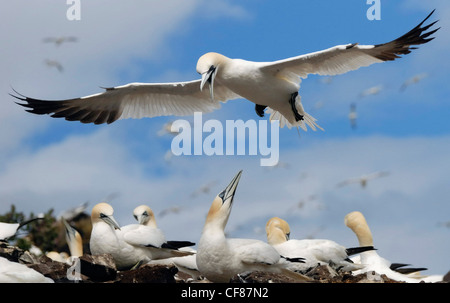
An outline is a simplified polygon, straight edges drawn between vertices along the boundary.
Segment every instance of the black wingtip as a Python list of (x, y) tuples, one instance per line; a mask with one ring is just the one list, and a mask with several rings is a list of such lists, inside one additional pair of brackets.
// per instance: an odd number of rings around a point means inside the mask
[(362, 247), (357, 247), (347, 248), (346, 251), (348, 256), (349, 256), (361, 253), (366, 251), (373, 250), (377, 250), (372, 246), (360, 246)]

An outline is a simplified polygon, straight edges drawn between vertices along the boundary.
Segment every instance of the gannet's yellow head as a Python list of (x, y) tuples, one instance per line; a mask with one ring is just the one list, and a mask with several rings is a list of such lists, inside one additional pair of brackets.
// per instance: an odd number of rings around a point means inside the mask
[(362, 213), (358, 211), (354, 211), (346, 215), (344, 221), (345, 225), (351, 229), (356, 235), (359, 241), (359, 246), (373, 246), (373, 241), (372, 234), (368, 225), (365, 218)]
[(63, 218), (62, 220), (66, 231), (65, 236), (67, 244), (68, 245), (71, 256), (75, 257), (79, 257), (83, 255), (83, 245), (81, 236), (79, 232), (74, 228)]
[(91, 214), (91, 220), (93, 225), (100, 222), (104, 222), (116, 229), (120, 229), (119, 225), (116, 221), (113, 216), (114, 211), (111, 205), (108, 204), (104, 202), (103, 202), (96, 204), (93, 208)]
[(237, 186), (241, 177), (242, 171), (238, 171), (240, 172), (234, 177), (230, 183), (222, 192), (217, 195), (213, 201), (207, 216), (205, 225), (213, 225), (222, 229), (222, 231), (225, 227), (231, 212), (232, 205)]
[(274, 245), (282, 243), (288, 241), (290, 236), (290, 229), (289, 225), (286, 221), (282, 219), (277, 217), (273, 217), (267, 222), (266, 227), (267, 240), (269, 244)]

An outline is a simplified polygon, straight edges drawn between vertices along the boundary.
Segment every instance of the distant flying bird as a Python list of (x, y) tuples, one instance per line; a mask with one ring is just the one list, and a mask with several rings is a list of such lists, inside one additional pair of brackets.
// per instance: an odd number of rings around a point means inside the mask
[(363, 189), (367, 186), (367, 182), (370, 180), (382, 177), (389, 175), (389, 172), (385, 171), (378, 171), (376, 172), (375, 172), (359, 176), (359, 177), (347, 179), (337, 184), (338, 188), (339, 187), (345, 186), (350, 184), (359, 183)]
[(372, 87), (371, 87), (361, 92), (359, 95), (362, 99), (362, 97), (366, 97), (371, 95), (375, 95), (379, 94), (382, 91), (383, 87), (382, 85), (377, 85)]
[[(432, 15), (434, 10), (418, 25), (402, 36), (390, 42), (374, 45), (362, 45), (355, 43), (335, 46), (324, 50), (272, 62), (255, 62), (238, 59), (232, 59), (217, 53), (207, 53), (198, 60), (196, 69), (202, 79), (187, 82), (167, 83), (132, 83), (117, 87), (107, 88), (104, 92), (84, 97), (57, 101), (45, 101), (24, 96), (18, 93), (12, 96), (27, 103), (21, 105), (27, 108), (29, 112), (37, 114), (51, 114), (52, 117), (97, 124), (111, 123), (119, 119), (177, 115), (175, 116), (191, 115), (195, 112), (210, 112), (220, 107), (220, 102), (234, 99), (243, 98), (255, 103), (255, 110), (258, 116), (263, 117), (265, 112), (270, 113), (270, 120), (280, 120), (280, 127), (300, 127), (306, 131), (308, 125), (312, 130), (322, 129), (313, 117), (306, 113), (301, 102), (299, 91), (301, 80), (312, 74), (331, 76), (345, 73), (371, 64), (394, 60), (411, 52), (417, 46), (431, 41), (434, 37), (429, 37), (440, 28), (428, 31), (437, 21), (422, 27), (425, 21)], [(209, 92), (204, 89), (208, 82)]]
[(45, 43), (53, 43), (56, 45), (54, 46), (59, 46), (67, 42), (76, 42), (79, 40), (75, 37), (71, 36), (62, 36), (60, 37), (47, 37), (42, 40)]
[(192, 198), (194, 198), (202, 194), (206, 194), (210, 192), (211, 188), (216, 184), (217, 184), (217, 181), (215, 180), (213, 180), (201, 186), (189, 196)]
[(411, 78), (407, 79), (402, 85), (401, 84), (400, 91), (404, 91), (409, 86), (415, 84), (419, 82), (423, 79), (427, 77), (429, 75), (426, 73), (422, 73), (416, 75)]
[(64, 69), (62, 65), (59, 61), (48, 59), (47, 58), (44, 62), (48, 67), (52, 67), (56, 68), (59, 72), (63, 72)]
[(356, 129), (357, 123), (356, 125), (357, 118), (356, 105), (355, 103), (351, 103), (350, 107), (350, 111), (348, 115), (348, 120), (349, 118), (350, 124), (352, 129)]
[(178, 132), (180, 131), (172, 131), (171, 126), (172, 128), (173, 121), (172, 121), (165, 123), (163, 126), (157, 133), (158, 136), (162, 136), (167, 134), (174, 135), (174, 136), (180, 133)]

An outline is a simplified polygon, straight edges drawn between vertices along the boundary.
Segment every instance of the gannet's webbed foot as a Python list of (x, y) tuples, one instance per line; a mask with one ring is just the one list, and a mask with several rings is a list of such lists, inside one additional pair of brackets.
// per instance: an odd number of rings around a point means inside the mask
[(255, 110), (258, 116), (260, 117), (264, 117), (264, 111), (267, 106), (263, 106), (263, 105), (256, 104), (255, 106)]
[(297, 122), (303, 120), (303, 115), (300, 115), (298, 112), (295, 103), (297, 95), (298, 97), (298, 92), (296, 92), (292, 94), (290, 99), (289, 102), (293, 111), (295, 118)]

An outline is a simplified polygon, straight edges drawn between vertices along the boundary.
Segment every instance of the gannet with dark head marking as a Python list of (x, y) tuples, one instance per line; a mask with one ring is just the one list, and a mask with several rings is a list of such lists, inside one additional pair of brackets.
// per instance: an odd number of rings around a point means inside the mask
[[(132, 224), (120, 227), (113, 216), (113, 210), (112, 206), (103, 202), (94, 206), (91, 216), (93, 226), (90, 241), (90, 248), (93, 255), (107, 253), (112, 255), (118, 269), (128, 269), (139, 264), (147, 263), (151, 260), (167, 258), (178, 256), (183, 256), (193, 254), (190, 252), (179, 251), (180, 246), (174, 246), (181, 243), (166, 241), (165, 237), (161, 230), (148, 226), (137, 224)], [(193, 242), (183, 242), (181, 246), (186, 246), (193, 245)]]
[(235, 275), (248, 273), (254, 271), (264, 271), (282, 273), (304, 281), (309, 279), (302, 275), (290, 271), (285, 267), (288, 262), (268, 243), (255, 239), (250, 239), (234, 238), (230, 239), (226, 238), (224, 230), (231, 212), (235, 192), (241, 176), (242, 171), (240, 171), (225, 189), (215, 197), (208, 213), (199, 243), (197, 251), (197, 266), (201, 274), (209, 280), (213, 282), (229, 282)]
[[(264, 110), (271, 114), (270, 120), (280, 120), (280, 126), (300, 127), (307, 131), (307, 125), (314, 130), (320, 128), (316, 123), (314, 118), (305, 112), (299, 93), (301, 78), (305, 78), (310, 74), (329, 76), (341, 74), (376, 63), (394, 60), (402, 55), (408, 54), (419, 45), (429, 42), (435, 38), (431, 37), (439, 28), (427, 32), (437, 21), (422, 27), (425, 21), (432, 15), (433, 11), (418, 25), (402, 36), (389, 42), (375, 45), (362, 45), (355, 43), (335, 46), (324, 50), (272, 62), (255, 62), (238, 59), (232, 59), (220, 54), (211, 52), (200, 57), (197, 64), (197, 72), (201, 74), (201, 79), (187, 82), (165, 83), (133, 83), (108, 89), (104, 92), (79, 98), (56, 101), (46, 101), (24, 96), (16, 92), (19, 96), (11, 95), (27, 103), (22, 104), (29, 112), (37, 114), (49, 114), (53, 117), (98, 124), (111, 123), (119, 119), (176, 115), (175, 116), (191, 115), (195, 112), (210, 112), (220, 107), (220, 102), (244, 97), (255, 104), (256, 113), (260, 116), (264, 116)], [(209, 83), (209, 92), (203, 89)]]
[(336, 270), (351, 271), (364, 267), (354, 263), (348, 257), (368, 250), (373, 250), (374, 246), (368, 246), (352, 248), (347, 248), (331, 240), (323, 239), (306, 239), (300, 240), (294, 239), (290, 239), (290, 225), (284, 220), (277, 217), (273, 217), (266, 223), (266, 231), (268, 243), (272, 245), (280, 254), (286, 257), (294, 257), (299, 256), (304, 259), (304, 263), (292, 263), (289, 269), (305, 273), (311, 269), (319, 265), (328, 265)]
[[(191, 255), (182, 256), (150, 261), (151, 264), (175, 265), (179, 270), (191, 275), (194, 279), (198, 279), (200, 275), (197, 268), (196, 261), (195, 250), (189, 247), (181, 247), (179, 251), (186, 251), (192, 253)], [(133, 217), (137, 220), (139, 224), (152, 227), (157, 228), (154, 212), (149, 206), (145, 205), (141, 205), (136, 207), (133, 211)]]

